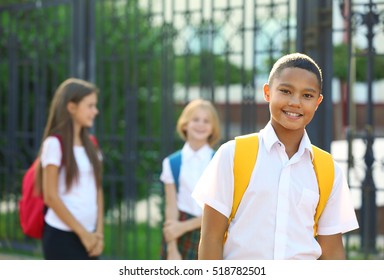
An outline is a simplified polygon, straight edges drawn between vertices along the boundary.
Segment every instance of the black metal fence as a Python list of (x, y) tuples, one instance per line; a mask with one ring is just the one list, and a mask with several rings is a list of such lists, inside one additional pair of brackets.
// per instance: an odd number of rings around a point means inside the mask
[[(345, 109), (345, 120), (348, 147), (347, 170), (347, 175), (352, 192), (359, 192), (361, 205), (358, 212), (358, 216), (360, 223), (360, 245), (365, 258), (376, 256), (384, 258), (383, 250), (384, 244), (383, 236), (384, 232), (384, 202), (383, 197), (384, 193), (383, 176), (384, 157), (380, 159), (380, 154), (383, 137), (382, 128), (377, 125), (378, 117), (375, 118), (376, 105), (381, 101), (374, 101), (374, 81), (381, 77), (377, 70), (384, 56), (384, 51), (381, 47), (383, 42), (384, 10), (384, 1), (355, 1), (347, 0), (338, 2), (344, 25), (341, 29), (344, 35), (343, 42), (347, 48), (348, 66), (346, 76), (345, 101), (347, 105)], [(354, 84), (364, 78), (366, 102), (364, 115), (358, 115), (356, 111)], [(364, 154), (362, 155), (355, 151), (359, 148), (359, 140), (364, 142)], [(363, 129), (357, 127), (358, 118), (363, 118)], [(359, 76), (359, 69), (363, 75)]]
[(105, 197), (106, 248), (104, 257), (114, 259), (157, 259), (160, 251), (162, 188), (158, 180), (162, 158), (181, 145), (175, 134), (175, 122), (181, 107), (194, 97), (210, 98), (219, 110), (224, 134), (222, 142), (238, 134), (254, 131), (262, 127), (269, 118), (266, 104), (262, 102), (261, 88), (266, 79), (271, 65), (278, 56), (295, 50), (296, 26), (296, 1), (216, 0), (195, 1), (107, 0), (45, 0), (0, 7), (0, 250), (28, 250), (40, 254), (39, 242), (24, 237), (19, 228), (17, 206), (21, 185), (22, 174), (33, 160), (39, 148), (51, 96), (58, 84), (70, 75), (92, 81), (100, 88), (100, 112), (94, 129), (104, 153), (105, 163), (104, 189)]

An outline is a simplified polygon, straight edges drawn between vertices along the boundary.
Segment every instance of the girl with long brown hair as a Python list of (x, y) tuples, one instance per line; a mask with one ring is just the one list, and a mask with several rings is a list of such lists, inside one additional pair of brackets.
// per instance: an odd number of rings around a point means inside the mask
[(94, 119), (98, 113), (97, 104), (97, 98), (98, 90), (95, 85), (79, 79), (71, 78), (63, 82), (56, 91), (51, 104), (47, 123), (45, 129), (42, 143), (39, 154), (40, 162), (36, 172), (36, 185), (41, 186), (45, 203), (47, 207), (43, 236), (43, 251), (45, 259), (96, 259), (102, 252), (104, 247), (103, 238), (103, 194), (101, 184), (102, 180), (101, 176), (102, 170), (101, 154), (97, 146), (92, 142), (88, 131), (93, 125)]

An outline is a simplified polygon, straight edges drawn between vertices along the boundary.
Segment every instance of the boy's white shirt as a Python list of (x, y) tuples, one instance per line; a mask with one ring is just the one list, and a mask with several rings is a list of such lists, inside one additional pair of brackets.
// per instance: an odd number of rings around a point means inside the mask
[[(195, 152), (186, 141), (181, 151), (181, 165), (179, 177), (179, 190), (177, 194), (177, 203), (178, 209), (182, 211), (197, 217), (202, 215), (202, 209), (191, 196), (191, 195), (198, 180), (206, 167), (212, 158), (213, 149), (207, 144)], [(173, 184), (174, 180), (171, 169), (168, 157), (163, 160), (162, 167), (162, 172), (159, 179), (165, 184)]]
[[(305, 131), (298, 151), (290, 160), (285, 152), (285, 147), (278, 139), (270, 122), (259, 133), (259, 149), (257, 161), (251, 177), (250, 183), (243, 197), (236, 214), (229, 227), (228, 238), (224, 246), (224, 259), (317, 259), (321, 254), (321, 248), (313, 236), (314, 215), (319, 197), (319, 193), (315, 174), (312, 163), (312, 150), (311, 143)], [(235, 143), (233, 139), (220, 147), (198, 182), (193, 195), (201, 206), (207, 204), (229, 218), (233, 200), (233, 162)], [(356, 229), (358, 225), (347, 182), (338, 164), (335, 162), (335, 177), (333, 189), (327, 204), (319, 221), (318, 235), (328, 235), (342, 233)]]

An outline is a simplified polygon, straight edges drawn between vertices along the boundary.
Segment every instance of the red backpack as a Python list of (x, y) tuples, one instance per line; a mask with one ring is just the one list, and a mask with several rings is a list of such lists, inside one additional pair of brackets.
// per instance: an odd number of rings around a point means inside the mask
[[(22, 181), (22, 193), (21, 198), (19, 202), (19, 215), (21, 228), (25, 235), (33, 238), (40, 239), (42, 238), (44, 225), (44, 218), (46, 210), (42, 194), (37, 193), (37, 188), (35, 185), (35, 172), (36, 168), (40, 162), (38, 157), (28, 169), (24, 175)], [(90, 135), (90, 140), (98, 147), (96, 138), (92, 135)], [(60, 143), (61, 149), (63, 153), (62, 141), (60, 135), (52, 135), (57, 137)]]
[(40, 239), (42, 238), (42, 234), (44, 223), (44, 217), (45, 207), (43, 199), (42, 194), (37, 194), (35, 187), (35, 171), (40, 161), (36, 159), (26, 172), (23, 177), (22, 182), (22, 194), (21, 198), (19, 202), (19, 212), (20, 224), (23, 231), (27, 236), (35, 238)]

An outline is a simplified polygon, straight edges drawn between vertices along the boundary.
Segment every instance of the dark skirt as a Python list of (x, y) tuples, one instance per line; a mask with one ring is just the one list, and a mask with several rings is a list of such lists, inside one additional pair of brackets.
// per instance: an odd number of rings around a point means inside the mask
[(88, 260), (99, 259), (96, 257), (89, 257), (87, 252), (81, 241), (77, 235), (73, 232), (63, 231), (50, 226), (45, 223), (44, 228), (43, 236), (42, 240), (44, 259), (49, 260)]
[[(188, 232), (178, 238), (178, 249), (181, 255), (183, 260), (198, 260), (198, 249), (200, 238), (200, 227), (198, 229)], [(164, 237), (162, 240), (162, 244), (161, 259), (166, 260), (167, 258), (167, 247)], [(189, 214), (181, 211), (179, 211), (179, 220), (183, 221), (196, 217)]]

